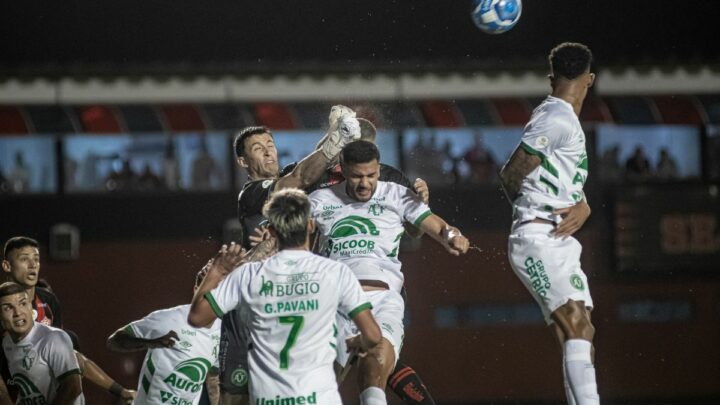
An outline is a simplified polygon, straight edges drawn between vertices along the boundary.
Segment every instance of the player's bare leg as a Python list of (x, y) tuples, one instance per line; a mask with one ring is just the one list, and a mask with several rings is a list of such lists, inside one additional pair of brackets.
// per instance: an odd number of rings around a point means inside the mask
[(361, 393), (361, 405), (382, 405), (387, 404), (387, 400), (385, 396), (385, 391), (387, 380), (395, 365), (395, 353), (392, 344), (384, 337), (381, 343), (367, 353), (367, 355), (359, 359), (358, 363), (359, 377), (359, 386)]
[(576, 301), (570, 300), (553, 312), (554, 328), (557, 338), (563, 349), (563, 366), (568, 402), (572, 405), (592, 405), (599, 404), (595, 374), (595, 369), (593, 364), (594, 354), (593, 341), (595, 330), (591, 322), (590, 312), (585, 306), (583, 301)]

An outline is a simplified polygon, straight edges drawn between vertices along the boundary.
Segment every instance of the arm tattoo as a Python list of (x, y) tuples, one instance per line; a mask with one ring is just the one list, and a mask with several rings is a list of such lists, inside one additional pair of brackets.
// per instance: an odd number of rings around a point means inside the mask
[(513, 154), (505, 166), (501, 170), (499, 174), (501, 183), (509, 201), (511, 204), (518, 196), (522, 182), (526, 176), (542, 163), (540, 158), (530, 154), (518, 147)]
[(263, 241), (256, 246), (250, 250), (243, 260), (243, 263), (253, 262), (262, 260), (272, 255), (277, 252), (277, 244), (275, 238), (272, 237)]

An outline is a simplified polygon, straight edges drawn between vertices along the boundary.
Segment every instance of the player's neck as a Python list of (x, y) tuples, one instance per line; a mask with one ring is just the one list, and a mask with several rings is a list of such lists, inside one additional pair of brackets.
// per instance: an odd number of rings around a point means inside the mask
[(569, 81), (555, 86), (551, 95), (554, 97), (561, 99), (571, 104), (576, 115), (579, 116), (581, 111), (584, 100), (587, 93), (587, 87), (579, 83)]
[(34, 323), (33, 324), (30, 329), (28, 329), (25, 333), (19, 334), (14, 333), (10, 331), (8, 332), (13, 342), (16, 344), (23, 340), (26, 336), (27, 337), (34, 328), (35, 324), (33, 319), (30, 321)]
[(34, 300), (35, 298), (36, 287), (34, 286), (26, 288), (26, 290), (27, 294), (30, 299), (30, 300)]

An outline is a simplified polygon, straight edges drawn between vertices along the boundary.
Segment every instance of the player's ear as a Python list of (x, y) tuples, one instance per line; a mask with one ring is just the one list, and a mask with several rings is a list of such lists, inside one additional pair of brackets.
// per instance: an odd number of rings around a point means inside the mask
[(243, 168), (247, 168), (248, 167), (247, 162), (246, 162), (244, 157), (242, 156), (241, 156), (237, 158), (237, 162), (239, 166)]
[(272, 237), (277, 239), (278, 234), (275, 228), (272, 224), (268, 224), (267, 227), (267, 228), (270, 233), (270, 234)]
[(2, 263), (2, 268), (4, 272), (9, 273), (11, 272), (10, 264), (9, 261), (5, 260), (3, 260)]
[(308, 234), (312, 235), (315, 231), (316, 227), (316, 224), (315, 219), (312, 218), (308, 220), (307, 228)]

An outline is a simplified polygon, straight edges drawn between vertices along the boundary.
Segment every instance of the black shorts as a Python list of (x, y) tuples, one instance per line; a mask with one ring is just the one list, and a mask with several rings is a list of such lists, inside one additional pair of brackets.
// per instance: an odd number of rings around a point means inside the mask
[(248, 395), (249, 370), (248, 365), (248, 352), (250, 341), (249, 330), (246, 326), (246, 319), (248, 314), (246, 309), (239, 309), (228, 312), (222, 319), (221, 335), (219, 355), (220, 377), (220, 390), (224, 392), (235, 395)]

